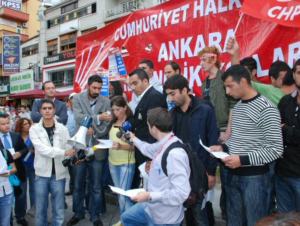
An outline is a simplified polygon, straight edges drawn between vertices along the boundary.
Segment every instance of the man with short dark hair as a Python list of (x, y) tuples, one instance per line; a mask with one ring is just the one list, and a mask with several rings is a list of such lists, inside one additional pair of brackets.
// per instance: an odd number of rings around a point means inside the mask
[(297, 89), (291, 94), (284, 96), (281, 100), (278, 106), (281, 114), (281, 118), (283, 137), (284, 147), (283, 158), (281, 158), (277, 161), (276, 170), (276, 177), (275, 182), (277, 203), (278, 211), (283, 213), (295, 211), (300, 212), (300, 142), (300, 58), (295, 63), (293, 69), (293, 75)]
[(51, 221), (53, 225), (62, 226), (64, 221), (64, 200), (65, 181), (67, 174), (67, 169), (61, 164), (65, 157), (71, 157), (76, 153), (71, 147), (67, 145), (67, 141), (70, 137), (67, 128), (55, 120), (55, 106), (52, 100), (46, 99), (42, 99), (40, 105), (40, 111), (42, 118), (39, 123), (34, 124), (30, 129), (29, 134), (35, 150), (35, 154), (34, 165), (36, 177), (35, 180), (36, 207), (35, 224), (37, 226), (43, 226), (47, 222), (48, 202), (49, 194), (51, 194), (52, 217)]
[(168, 154), (166, 168), (167, 166), (167, 175), (163, 172), (162, 165), (162, 158), (167, 148), (174, 143), (180, 141), (172, 132), (172, 121), (170, 113), (165, 109), (157, 107), (149, 110), (147, 114), (147, 122), (150, 133), (157, 141), (156, 143), (150, 144), (139, 139), (132, 134), (131, 135), (131, 139), (141, 152), (152, 160), (149, 172), (147, 191), (138, 194), (132, 199), (139, 204), (136, 204), (122, 214), (121, 218), (123, 226), (130, 226), (151, 225), (164, 226), (166, 225), (179, 226), (183, 220), (184, 212), (183, 204), (189, 195), (191, 189), (189, 181), (190, 173), (189, 159), (186, 152), (181, 147), (172, 148)]
[[(42, 88), (45, 94), (45, 99), (48, 99), (53, 101), (54, 103), (56, 112), (55, 113), (58, 122), (59, 122), (65, 125), (67, 122), (68, 117), (67, 112), (67, 108), (65, 103), (55, 98), (56, 89), (55, 88), (55, 84), (51, 81), (46, 81), (45, 83), (44, 81)], [(31, 118), (34, 123), (38, 123), (40, 120), (42, 116), (40, 112), (41, 101), (40, 99), (36, 99), (32, 105)]]
[[(151, 109), (156, 107), (160, 107), (167, 108), (166, 103), (164, 96), (153, 87), (149, 83), (149, 79), (147, 73), (142, 69), (137, 69), (129, 74), (129, 85), (136, 96), (138, 101), (138, 103), (135, 109), (134, 114), (133, 131), (139, 139), (141, 139), (147, 142), (152, 143), (156, 141), (149, 132), (147, 125), (147, 111)], [(148, 159), (136, 148), (135, 152), (136, 166), (136, 170), (133, 182), (133, 187), (139, 187), (140, 183), (140, 179), (139, 174), (137, 167)]]
[(222, 159), (226, 167), (231, 168), (228, 172), (226, 183), (227, 205), (227, 224), (231, 226), (241, 226), (243, 225), (254, 226), (257, 221), (268, 214), (269, 206), (268, 194), (270, 185), (269, 164), (281, 156), (283, 147), (282, 142), (280, 119), (279, 113), (276, 107), (266, 98), (260, 95), (256, 90), (251, 87), (251, 80), (249, 71), (244, 67), (240, 65), (232, 65), (222, 76), (226, 89), (226, 93), (236, 99), (240, 99), (233, 109), (232, 114), (232, 135), (222, 146), (216, 145), (210, 147), (211, 151), (222, 151), (226, 152), (230, 155)]
[[(88, 210), (90, 215), (90, 218), (94, 226), (103, 226), (100, 216), (100, 212), (103, 211), (102, 204), (103, 200), (102, 171), (104, 162), (107, 152), (106, 148), (105, 150), (95, 150), (94, 159), (90, 159), (82, 162), (74, 166), (75, 175), (73, 197), (73, 206), (74, 216), (68, 221), (67, 225), (70, 226), (74, 225), (84, 218), (85, 210), (83, 205), (85, 197), (86, 177), (89, 176), (88, 180), (89, 182), (89, 206)], [(88, 147), (92, 147), (98, 143), (97, 139), (108, 139), (108, 126), (112, 118), (110, 111), (111, 111), (110, 102), (108, 98), (100, 95), (100, 92), (102, 88), (103, 82), (99, 75), (92, 75), (88, 80), (88, 85), (87, 90), (73, 97), (73, 110), (77, 128), (79, 128), (81, 122), (86, 116), (90, 116), (93, 120), (91, 129), (89, 127), (86, 137), (86, 143)]]
[(25, 167), (22, 160), (27, 154), (28, 150), (22, 138), (19, 133), (10, 132), (10, 122), (9, 115), (7, 114), (0, 113), (0, 146), (8, 150), (13, 158), (14, 159), (17, 170), (16, 176), (17, 175), (21, 182), (20, 187), (22, 191), (16, 193), (15, 198), (15, 214), (17, 223), (23, 226), (27, 226), (28, 224), (25, 218), (26, 212), (26, 195), (27, 187), (26, 176), (26, 172)]
[(147, 74), (149, 78), (149, 82), (155, 89), (161, 93), (163, 92), (163, 88), (161, 83), (157, 77), (157, 76), (154, 75), (154, 65), (152, 61), (148, 59), (143, 59), (143, 60), (139, 62), (138, 68), (143, 69)]
[[(189, 88), (187, 79), (180, 75), (175, 75), (168, 79), (164, 84), (164, 88), (169, 100), (175, 103), (176, 105), (172, 112), (173, 118), (173, 133), (185, 143), (189, 143), (194, 151), (196, 151), (200, 159), (203, 163), (208, 173), (209, 188), (213, 187), (215, 183), (215, 175), (217, 163), (216, 159), (213, 159), (203, 148), (199, 143), (199, 137), (205, 145), (210, 146), (218, 143), (219, 132), (217, 125), (214, 109), (209, 105), (196, 99), (195, 97), (189, 94)], [(202, 200), (199, 200), (197, 204), (194, 208), (188, 210), (189, 213), (193, 212), (193, 218), (187, 220), (189, 221), (188, 225), (198, 226), (199, 225), (208, 225), (208, 221), (206, 209), (205, 207), (202, 211)]]

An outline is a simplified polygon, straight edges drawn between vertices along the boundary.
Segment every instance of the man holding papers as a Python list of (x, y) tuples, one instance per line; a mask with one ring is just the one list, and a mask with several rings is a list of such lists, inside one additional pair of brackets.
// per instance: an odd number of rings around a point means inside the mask
[(148, 111), (147, 118), (148, 127), (151, 135), (158, 140), (158, 142), (151, 144), (141, 141), (132, 134), (131, 139), (136, 147), (146, 156), (152, 159), (152, 162), (150, 167), (147, 191), (139, 193), (131, 198), (138, 203), (133, 206), (122, 214), (121, 218), (123, 226), (157, 225), (157, 226), (166, 225), (179, 226), (183, 219), (184, 215), (184, 209), (183, 204), (189, 195), (191, 190), (189, 181), (190, 173), (189, 159), (185, 151), (181, 148), (177, 147), (170, 150), (167, 159), (167, 176), (164, 172), (161, 165), (162, 157), (164, 153), (170, 145), (179, 140), (172, 132), (172, 122), (170, 114), (165, 110), (161, 108), (155, 108)]
[(249, 226), (254, 226), (256, 222), (268, 213), (268, 188), (270, 185), (270, 177), (268, 176), (269, 166), (268, 164), (279, 158), (282, 154), (283, 149), (280, 122), (280, 116), (276, 107), (266, 98), (260, 95), (256, 90), (251, 87), (250, 75), (249, 71), (240, 65), (232, 65), (222, 76), (227, 94), (235, 98), (240, 100), (234, 107), (232, 113), (232, 135), (222, 146), (218, 145), (209, 147), (211, 151), (224, 151), (231, 155), (222, 159), (222, 160), (229, 170), (225, 185), (227, 194), (227, 224), (231, 226), (243, 226), (245, 223)]

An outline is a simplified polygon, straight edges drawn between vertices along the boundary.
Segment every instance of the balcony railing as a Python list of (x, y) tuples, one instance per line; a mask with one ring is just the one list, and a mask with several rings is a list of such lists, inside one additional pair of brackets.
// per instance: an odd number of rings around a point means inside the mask
[(135, 10), (140, 9), (140, 1), (138, 0), (132, 0), (124, 2), (123, 2), (119, 4), (115, 7), (111, 9), (107, 10), (106, 14), (106, 18), (107, 20), (121, 16), (126, 13), (129, 13)]

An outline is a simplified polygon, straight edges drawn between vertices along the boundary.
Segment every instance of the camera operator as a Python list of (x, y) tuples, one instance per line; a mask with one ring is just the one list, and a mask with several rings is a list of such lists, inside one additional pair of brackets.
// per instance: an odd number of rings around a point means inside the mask
[(55, 106), (52, 100), (44, 99), (41, 102), (40, 112), (42, 116), (40, 122), (32, 126), (29, 133), (30, 137), (35, 149), (35, 154), (34, 165), (36, 177), (35, 183), (36, 207), (35, 226), (43, 226), (47, 220), (48, 199), (49, 193), (51, 194), (52, 216), (51, 224), (59, 226), (63, 225), (64, 219), (64, 203), (65, 179), (68, 173), (67, 169), (62, 164), (62, 160), (66, 157), (73, 157), (76, 152), (67, 145), (67, 141), (70, 137), (67, 128), (55, 120)]
[[(88, 161), (84, 161), (81, 163), (74, 166), (75, 172), (75, 176), (73, 196), (73, 206), (74, 216), (68, 221), (67, 226), (71, 226), (76, 224), (84, 218), (85, 210), (83, 205), (85, 197), (85, 191), (87, 175), (88, 175), (89, 186), (89, 201), (88, 208), (91, 220), (94, 226), (103, 226), (102, 222), (100, 218), (100, 212), (104, 210), (102, 205), (104, 197), (103, 192), (102, 179), (103, 165), (107, 154), (107, 150), (95, 150), (95, 158)], [(108, 127), (112, 118), (111, 114), (109, 113), (111, 108), (109, 99), (99, 94), (102, 88), (103, 81), (99, 75), (93, 75), (88, 78), (87, 90), (73, 97), (73, 108), (75, 120), (76, 120), (77, 128), (84, 117), (89, 116), (93, 118), (92, 127), (87, 131), (86, 144), (89, 146), (93, 146), (98, 143), (96, 139), (104, 139), (108, 137)]]

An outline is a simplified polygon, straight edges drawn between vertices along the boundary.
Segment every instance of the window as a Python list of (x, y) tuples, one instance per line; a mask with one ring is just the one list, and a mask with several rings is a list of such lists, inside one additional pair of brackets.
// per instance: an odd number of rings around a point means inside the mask
[[(62, 15), (59, 17), (53, 19), (47, 20), (47, 27), (48, 29), (57, 25), (68, 21), (73, 20), (80, 17), (91, 14), (96, 13), (96, 3), (92, 3), (92, 4), (72, 12)], [(75, 3), (77, 4), (77, 2)], [(77, 9), (77, 5), (76, 6)], [(69, 12), (68, 10), (67, 12)]]
[(57, 39), (55, 39), (53, 40), (47, 41), (47, 52), (48, 56), (52, 56), (57, 54), (58, 50), (57, 52)]
[(66, 5), (62, 7), (61, 8), (61, 14), (63, 14), (71, 11), (77, 8), (78, 6), (78, 2), (73, 2), (73, 3)]
[(53, 81), (56, 87), (60, 87), (71, 86), (73, 85), (74, 73), (74, 68), (70, 69), (68, 69), (60, 71), (51, 72), (49, 75), (49, 80)]
[(33, 55), (38, 53), (38, 44), (36, 44), (26, 47), (22, 48), (22, 57), (25, 57)]
[(60, 36), (60, 46), (61, 52), (63, 52), (76, 48), (76, 41), (77, 33), (75, 32), (67, 34), (66, 35)]
[(90, 33), (91, 32), (96, 30), (97, 28), (98, 27), (94, 27), (84, 30), (81, 31), (81, 35)]

